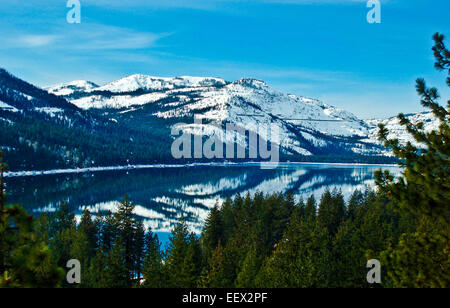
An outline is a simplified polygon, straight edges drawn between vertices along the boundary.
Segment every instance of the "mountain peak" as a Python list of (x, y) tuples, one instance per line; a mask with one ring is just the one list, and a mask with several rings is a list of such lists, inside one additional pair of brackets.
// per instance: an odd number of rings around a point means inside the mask
[(58, 84), (42, 88), (50, 93), (60, 96), (63, 96), (72, 94), (75, 92), (86, 92), (94, 89), (98, 87), (98, 85), (93, 82), (84, 80), (77, 80), (69, 82)]
[(257, 79), (253, 78), (242, 78), (232, 83), (234, 84), (243, 85), (241, 86), (246, 86), (259, 89), (268, 87), (268, 85), (262, 80)]
[(224, 85), (227, 83), (223, 79), (212, 77), (194, 77), (190, 76), (172, 77), (158, 77), (140, 74), (134, 74), (112, 82), (97, 89), (98, 90), (103, 90), (118, 93), (135, 91), (140, 89), (158, 91), (176, 89), (176, 88), (205, 87)]

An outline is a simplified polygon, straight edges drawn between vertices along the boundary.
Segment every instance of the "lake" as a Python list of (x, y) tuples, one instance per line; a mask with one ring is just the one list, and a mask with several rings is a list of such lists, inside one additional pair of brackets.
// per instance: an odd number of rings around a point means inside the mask
[(374, 172), (381, 168), (390, 170), (394, 174), (399, 174), (399, 167), (387, 166), (316, 164), (315, 164), (298, 164), (288, 163), (279, 165), (277, 169), (262, 169), (257, 165), (248, 164), (216, 166), (192, 166), (180, 168), (159, 168), (132, 170), (112, 171), (19, 177), (6, 177), (7, 203), (19, 203), (36, 216), (44, 212), (53, 212), (63, 201), (67, 202), (71, 210), (75, 212), (78, 218), (85, 207), (89, 208), (94, 215), (99, 211), (114, 210), (127, 193), (136, 206), (136, 215), (143, 219), (146, 226), (159, 233), (164, 243), (167, 239), (167, 234), (173, 227), (181, 215), (185, 216), (191, 231), (199, 233), (210, 209), (218, 202), (224, 201), (227, 196), (234, 196), (238, 193), (243, 194), (261, 192), (268, 194), (279, 192), (293, 191), (297, 200), (307, 198), (313, 194), (318, 200), (326, 189), (340, 189), (347, 199), (357, 189), (374, 188)]

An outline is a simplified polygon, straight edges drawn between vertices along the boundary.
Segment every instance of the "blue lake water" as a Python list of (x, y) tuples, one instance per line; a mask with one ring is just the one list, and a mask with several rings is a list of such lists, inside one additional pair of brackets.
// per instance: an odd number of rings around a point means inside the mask
[(238, 193), (243, 194), (261, 192), (268, 194), (279, 192), (293, 191), (297, 199), (305, 199), (314, 194), (318, 199), (326, 189), (340, 189), (347, 199), (357, 189), (374, 188), (374, 172), (381, 168), (390, 170), (393, 174), (399, 174), (400, 169), (396, 167), (386, 166), (315, 164), (281, 164), (275, 169), (261, 169), (258, 165), (201, 166), (177, 168), (160, 168), (125, 171), (110, 171), (90, 173), (49, 175), (22, 177), (6, 177), (6, 187), (8, 203), (19, 203), (35, 215), (45, 212), (53, 212), (61, 202), (65, 201), (78, 217), (84, 208), (89, 208), (94, 215), (99, 211), (109, 210), (114, 211), (126, 193), (136, 205), (135, 215), (143, 219), (146, 226), (159, 233), (162, 241), (166, 242), (167, 236), (180, 216), (184, 215), (192, 231), (199, 233), (209, 210), (218, 202), (222, 201), (228, 196), (234, 196)]

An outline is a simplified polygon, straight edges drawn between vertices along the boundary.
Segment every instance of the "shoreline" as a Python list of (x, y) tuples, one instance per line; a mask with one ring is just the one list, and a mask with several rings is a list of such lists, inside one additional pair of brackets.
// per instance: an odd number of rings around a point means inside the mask
[(400, 167), (396, 164), (379, 164), (357, 163), (335, 163), (313, 162), (285, 162), (275, 163), (253, 162), (242, 162), (238, 163), (228, 162), (222, 162), (220, 163), (202, 163), (180, 164), (162, 164), (140, 165), (116, 166), (94, 167), (84, 168), (62, 169), (45, 170), (35, 171), (17, 171), (5, 172), (5, 178), (25, 177), (49, 175), (68, 174), (93, 173), (97, 172), (114, 171), (140, 170), (149, 169), (182, 168), (203, 167), (216, 167), (239, 166), (272, 166), (277, 165), (273, 170), (281, 166), (296, 165), (321, 165), (348, 166), (389, 167)]

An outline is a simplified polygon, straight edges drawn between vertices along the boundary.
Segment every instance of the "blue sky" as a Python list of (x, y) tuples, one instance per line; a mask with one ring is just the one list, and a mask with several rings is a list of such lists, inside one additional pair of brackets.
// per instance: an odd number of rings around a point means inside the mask
[(327, 103), (346, 109), (363, 118), (394, 116), (400, 112), (414, 112), (422, 110), (414, 90), (415, 78), (424, 77), (430, 84), (438, 87), (446, 102), (450, 93), (444, 82), (445, 74), (434, 71), (431, 35), (438, 31), (450, 37), (450, 2), (446, 0), (419, 0), (384, 0), (381, 6), (382, 24), (369, 24), (366, 19), (368, 9), (364, 0), (183, 0), (81, 0), (81, 24), (68, 24), (66, 20), (68, 9), (65, 0), (3, 0), (0, 9), (0, 66), (20, 77), (40, 86), (80, 79), (90, 80), (102, 84), (136, 73), (158, 76), (178, 76), (185, 75), (221, 77), (230, 81), (246, 77), (262, 79), (271, 86), (281, 91), (320, 99)]

